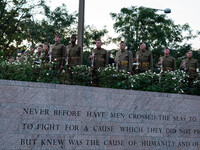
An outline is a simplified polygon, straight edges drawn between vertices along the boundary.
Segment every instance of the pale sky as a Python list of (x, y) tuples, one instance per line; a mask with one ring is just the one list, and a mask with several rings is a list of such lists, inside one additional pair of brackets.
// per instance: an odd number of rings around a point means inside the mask
[[(113, 29), (113, 25), (114, 21), (112, 19), (110, 15), (111, 12), (115, 13), (119, 13), (121, 8), (125, 7), (136, 6), (140, 7), (140, 6), (153, 8), (160, 9), (170, 8), (172, 12), (166, 15), (173, 20), (174, 20), (175, 24), (179, 24), (184, 25), (182, 24), (188, 23), (194, 31), (199, 30), (200, 30), (200, 24), (199, 15), (198, 17), (199, 12), (200, 0), (145, 0), (85, 0), (85, 24), (88, 25), (93, 25), (98, 29), (103, 29), (104, 25), (105, 26), (109, 32), (109, 36), (114, 37), (118, 36), (117, 35)], [(79, 4), (79, 0), (63, 0), (55, 1), (57, 0), (52, 0), (52, 2), (48, 5), (51, 5), (53, 9), (54, 7), (59, 6), (63, 3), (67, 6), (69, 13), (74, 13), (72, 12), (76, 11), (78, 12)], [(189, 42), (193, 44), (193, 49), (199, 49), (200, 47), (200, 38), (198, 38)], [(106, 47), (109, 49), (117, 47), (112, 44)]]

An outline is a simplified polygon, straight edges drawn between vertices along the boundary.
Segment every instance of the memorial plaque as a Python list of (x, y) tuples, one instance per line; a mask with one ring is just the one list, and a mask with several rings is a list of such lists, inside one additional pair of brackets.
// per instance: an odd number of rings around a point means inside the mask
[(50, 84), (14, 81), (0, 80), (0, 150), (74, 150), (72, 149), (81, 150), (200, 150), (200, 96), (185, 95), (149, 92), (90, 87)]

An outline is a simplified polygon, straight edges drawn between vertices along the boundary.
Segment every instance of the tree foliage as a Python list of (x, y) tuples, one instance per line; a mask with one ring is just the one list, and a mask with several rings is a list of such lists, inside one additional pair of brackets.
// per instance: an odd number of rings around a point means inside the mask
[(76, 31), (75, 30), (73, 27), (77, 24), (77, 13), (69, 14), (68, 9), (67, 11), (66, 5), (62, 4), (63, 5), (54, 9), (56, 10), (51, 11), (50, 7), (48, 6), (44, 3), (42, 6), (44, 11), (43, 13), (44, 17), (43, 18), (41, 21), (38, 21), (38, 28), (36, 24), (36, 26), (35, 29), (37, 33), (37, 35), (31, 34), (33, 39), (35, 39), (36, 43), (40, 42), (42, 43), (46, 42), (50, 43), (54, 43), (53, 39), (54, 39), (55, 34), (58, 33), (62, 35), (64, 41), (62, 42), (65, 43), (69, 43), (70, 38), (69, 38), (72, 33)]
[[(133, 6), (129, 8), (122, 8), (120, 12), (121, 13), (111, 13), (111, 17), (115, 20), (114, 26), (114, 30), (118, 33), (120, 33), (120, 37), (117, 39), (120, 40), (122, 38), (126, 39), (128, 45), (130, 45), (132, 49), (132, 51), (135, 51), (139, 49), (139, 43), (141, 42), (145, 42), (150, 49), (156, 49), (160, 47), (161, 46), (167, 46), (175, 48), (178, 48), (181, 42), (182, 42), (186, 39), (190, 39), (195, 37), (196, 36), (192, 35), (192, 29), (191, 31), (189, 24), (179, 25), (174, 24), (173, 20), (169, 19), (166, 14), (158, 14), (156, 9), (152, 9), (143, 7), (135, 7)], [(182, 35), (184, 32), (187, 36)]]
[(103, 30), (98, 30), (93, 26), (87, 25), (85, 28), (84, 37), (84, 41), (86, 51), (87, 50), (89, 50), (93, 49), (97, 39), (101, 39), (102, 40), (103, 44), (107, 44), (111, 42), (111, 38), (109, 37), (105, 40), (106, 39), (102, 39), (102, 38), (106, 36), (108, 32), (106, 28), (102, 29)]
[[(0, 40), (0, 45), (1, 55), (3, 54), (9, 56), (15, 53), (22, 43), (25, 40), (33, 45), (38, 45), (47, 42), (53, 45), (54, 41), (54, 35), (57, 33), (61, 34), (63, 38), (61, 42), (66, 45), (68, 45), (70, 41), (71, 34), (77, 34), (78, 24), (77, 19), (78, 21), (78, 16), (77, 12), (70, 14), (67, 9), (66, 5), (62, 4), (62, 5), (52, 10), (50, 6), (46, 5), (47, 1), (43, 0), (0, 0), (0, 34), (2, 38)], [(108, 31), (105, 28), (101, 30), (97, 30), (94, 26), (89, 26), (89, 25), (85, 27), (84, 44), (84, 49), (88, 50), (92, 49), (92, 46), (97, 38), (100, 38), (106, 35)]]
[(19, 34), (23, 34), (20, 30), (21, 26), (22, 28), (21, 21), (23, 17), (22, 16), (23, 11), (24, 12), (28, 10), (22, 8), (24, 1), (23, 0), (17, 1), (11, 1), (1, 0), (0, 3), (0, 36), (1, 34), (0, 43), (0, 49), (2, 50), (6, 50), (9, 46), (15, 39), (20, 42), (22, 41), (22, 37), (24, 36), (19, 36)]
[(43, 2), (43, 0), (34, 0), (34, 2), (31, 0), (1, 0), (0, 3), (0, 33), (1, 37), (0, 42), (0, 47), (1, 51), (8, 51), (12, 53), (12, 51), (15, 51), (17, 46), (21, 44), (22, 41), (28, 37), (28, 33), (27, 35), (29, 25), (27, 24), (26, 23), (26, 14), (31, 11), (35, 8), (39, 7)]

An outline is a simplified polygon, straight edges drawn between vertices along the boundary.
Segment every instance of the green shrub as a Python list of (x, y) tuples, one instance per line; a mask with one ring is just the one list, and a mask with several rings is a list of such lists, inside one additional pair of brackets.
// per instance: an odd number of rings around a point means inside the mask
[(155, 72), (149, 71), (147, 71), (147, 72), (139, 74), (133, 75), (132, 78), (128, 78), (130, 79), (131, 89), (135, 90), (150, 91), (156, 91), (160, 89), (159, 81), (159, 77), (158, 76)]
[(75, 67), (73, 67), (71, 68), (72, 76), (72, 80), (73, 84), (82, 85), (88, 86), (91, 85), (91, 81), (89, 69), (86, 65), (79, 65)]
[(129, 89), (130, 89), (130, 84), (128, 83), (129, 81), (129, 76), (127, 72), (123, 70), (116, 71), (118, 70), (114, 67), (109, 65), (110, 66), (104, 67), (106, 68), (100, 69), (98, 70), (98, 74), (99, 82), (102, 87), (111, 88)]
[(37, 64), (31, 63), (27, 63), (20, 61), (11, 62), (7, 61), (3, 61), (5, 62), (0, 63), (0, 78), (3, 79), (13, 80), (26, 81), (40, 82), (53, 83), (59, 83), (59, 81), (57, 77), (59, 74), (59, 72), (57, 72), (51, 69), (52, 68), (52, 64), (49, 64), (48, 67), (43, 65), (41, 66)]
[[(187, 94), (200, 95), (200, 80), (194, 80), (194, 86), (189, 88), (188, 83), (188, 78), (189, 78), (188, 74), (183, 71), (179, 70), (157, 74), (154, 72), (148, 71), (144, 73), (138, 74), (131, 76), (124, 70), (117, 71), (115, 67), (111, 66), (106, 67), (98, 70), (97, 75), (99, 80), (99, 84), (103, 87), (109, 88), (128, 89), (146, 91), (163, 92), (172, 93)], [(90, 69), (87, 65), (82, 65), (71, 68), (72, 75), (70, 79), (67, 78), (67, 74), (62, 72), (53, 70), (53, 64), (49, 63), (40, 65), (32, 63), (28, 63), (24, 62), (24, 60), (12, 62), (4, 60), (0, 62), (0, 79), (16, 80), (23, 81), (43, 82), (48, 83), (70, 83), (78, 85), (91, 86), (91, 78)]]

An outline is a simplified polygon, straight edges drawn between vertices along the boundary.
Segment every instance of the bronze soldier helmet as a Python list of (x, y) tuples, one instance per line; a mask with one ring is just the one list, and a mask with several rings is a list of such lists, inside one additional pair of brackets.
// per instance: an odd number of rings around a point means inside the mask
[(76, 34), (72, 34), (71, 37), (71, 38), (76, 39)]

